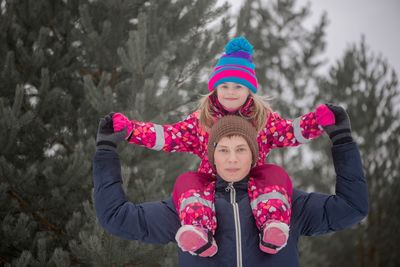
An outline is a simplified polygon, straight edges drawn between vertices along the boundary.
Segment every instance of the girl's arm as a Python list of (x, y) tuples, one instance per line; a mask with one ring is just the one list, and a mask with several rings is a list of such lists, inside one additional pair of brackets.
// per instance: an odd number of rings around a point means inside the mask
[(268, 118), (266, 126), (263, 130), (263, 132), (266, 136), (266, 144), (271, 148), (291, 146), (297, 146), (301, 144), (307, 143), (323, 134), (323, 130), (322, 126), (330, 125), (335, 123), (335, 118), (333, 113), (324, 104), (317, 107), (316, 111), (305, 114), (293, 120), (282, 119), (276, 112), (272, 112)]
[(161, 125), (150, 122), (141, 122), (127, 119), (127, 117), (120, 113), (115, 113), (113, 116), (113, 124), (115, 132), (121, 131), (124, 127), (127, 127), (128, 138), (128, 142), (134, 144), (144, 146), (150, 149), (157, 150), (162, 150), (168, 152), (186, 152), (198, 154), (201, 147), (202, 138), (199, 133), (199, 121), (196, 113), (190, 114), (185, 120), (172, 124)]

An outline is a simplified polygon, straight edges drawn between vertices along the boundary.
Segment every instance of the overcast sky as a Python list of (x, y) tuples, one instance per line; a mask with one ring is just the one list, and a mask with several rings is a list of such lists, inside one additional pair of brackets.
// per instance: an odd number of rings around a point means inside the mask
[[(326, 37), (327, 45), (325, 55), (329, 60), (330, 64), (334, 63), (336, 59), (341, 58), (346, 47), (353, 42), (359, 43), (363, 33), (366, 38), (366, 43), (372, 52), (382, 55), (396, 71), (399, 76), (400, 72), (400, 0), (301, 0), (297, 0), (297, 5), (304, 5), (310, 2), (312, 14), (309, 19), (305, 22), (305, 26), (315, 25), (325, 10), (327, 13), (329, 23), (326, 30)], [(232, 13), (237, 12), (243, 1), (233, 1), (228, 1), (232, 6)], [(218, 2), (226, 2), (221, 0)]]

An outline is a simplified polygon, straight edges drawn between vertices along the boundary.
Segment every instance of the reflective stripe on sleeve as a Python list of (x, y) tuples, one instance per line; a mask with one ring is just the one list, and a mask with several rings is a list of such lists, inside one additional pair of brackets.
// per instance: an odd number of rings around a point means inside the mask
[(266, 203), (268, 200), (273, 199), (278, 199), (282, 201), (287, 207), (289, 209), (290, 209), (290, 205), (286, 197), (280, 193), (278, 192), (269, 192), (271, 193), (267, 193), (259, 195), (257, 198), (252, 201), (251, 202), (251, 207), (253, 210), (257, 208), (257, 205), (261, 202)]
[(154, 127), (156, 135), (156, 139), (155, 144), (152, 148), (154, 150), (160, 151), (164, 147), (165, 141), (164, 131), (163, 126), (156, 124), (154, 124)]
[(192, 196), (183, 200), (181, 204), (180, 205), (180, 212), (181, 212), (185, 209), (187, 205), (194, 203), (199, 203), (210, 208), (214, 211), (215, 211), (215, 208), (213, 203), (212, 202), (199, 197), (193, 196)]
[(294, 134), (295, 137), (298, 142), (303, 144), (306, 143), (310, 142), (310, 140), (305, 138), (302, 134), (302, 130), (300, 126), (301, 117), (297, 117), (299, 118), (294, 119), (292, 123)]

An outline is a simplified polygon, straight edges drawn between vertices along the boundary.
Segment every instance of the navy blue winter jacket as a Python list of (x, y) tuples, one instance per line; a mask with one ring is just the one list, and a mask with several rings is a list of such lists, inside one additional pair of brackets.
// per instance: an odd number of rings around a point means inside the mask
[[(292, 212), (288, 245), (275, 255), (266, 254), (259, 249), (259, 233), (253, 218), (247, 193), (247, 179), (234, 183), (234, 190), (226, 191), (228, 184), (220, 178), (217, 182), (216, 195), (216, 208), (218, 225), (215, 237), (219, 250), (215, 256), (208, 258), (193, 256), (178, 249), (179, 262), (180, 266), (210, 266), (247, 266), (251, 267), (264, 266), (272, 267), (277, 266), (299, 266), (297, 243), (301, 235), (310, 236), (323, 234), (347, 228), (358, 222), (368, 214), (368, 196), (367, 187), (364, 177), (358, 148), (355, 143), (348, 143), (332, 147), (333, 161), (337, 176), (336, 183), (336, 195), (330, 195), (315, 193), (308, 193), (293, 189)], [(96, 213), (100, 224), (109, 232), (124, 239), (139, 240), (143, 242), (164, 244), (175, 241), (174, 237), (180, 225), (171, 197), (164, 201), (135, 204), (128, 201), (121, 186), (121, 167), (117, 152), (106, 150), (98, 150), (94, 158), (94, 193)], [(234, 209), (238, 210), (238, 217), (235, 221)]]

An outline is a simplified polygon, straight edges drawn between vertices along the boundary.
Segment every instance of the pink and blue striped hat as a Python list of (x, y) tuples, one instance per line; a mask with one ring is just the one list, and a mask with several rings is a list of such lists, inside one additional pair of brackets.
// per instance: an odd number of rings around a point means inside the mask
[(250, 89), (253, 93), (257, 93), (258, 84), (255, 72), (255, 66), (252, 59), (253, 51), (253, 47), (246, 38), (241, 36), (230, 40), (225, 47), (225, 53), (218, 61), (213, 71), (210, 76), (208, 83), (208, 87), (209, 91), (213, 91), (217, 86), (225, 82), (232, 82), (244, 85)]

